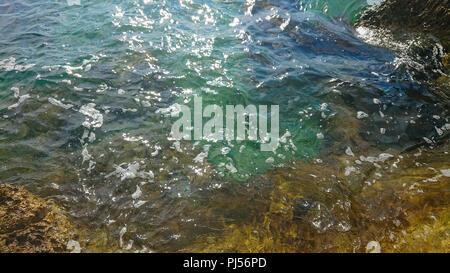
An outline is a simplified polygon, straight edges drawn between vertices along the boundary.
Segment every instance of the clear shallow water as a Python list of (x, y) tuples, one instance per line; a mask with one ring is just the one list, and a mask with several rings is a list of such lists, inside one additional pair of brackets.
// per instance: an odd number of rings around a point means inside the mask
[[(56, 199), (65, 206), (83, 232), (79, 239), (88, 250), (138, 250), (167, 251), (204, 250), (207, 243), (225, 237), (230, 226), (255, 226), (283, 202), (281, 212), (294, 210), (303, 198), (315, 206), (305, 206), (320, 214), (301, 217), (301, 221), (290, 219), (284, 227), (296, 222), (298, 229), (327, 234), (331, 231), (358, 233), (358, 225), (353, 229), (349, 219), (358, 218), (344, 209), (335, 213), (332, 208), (341, 202), (358, 203), (362, 189), (376, 183), (364, 181), (384, 162), (396, 162), (401, 152), (418, 144), (437, 141), (447, 132), (447, 114), (430, 92), (428, 73), (413, 56), (400, 54), (398, 48), (377, 48), (377, 37), (366, 31), (355, 31), (350, 23), (367, 4), (362, 1), (81, 1), (79, 6), (70, 1), (48, 1), (38, 4), (31, 1), (0, 1), (0, 137), (1, 183), (20, 184), (43, 196)], [(194, 96), (202, 96), (204, 104), (280, 104), (280, 133), (285, 139), (276, 153), (260, 152), (258, 142), (176, 142), (169, 139), (170, 127), (174, 120), (167, 116), (175, 103), (190, 103)], [(301, 243), (293, 249), (273, 245), (275, 251), (321, 251), (327, 248), (301, 248)], [(314, 179), (323, 175), (324, 185), (315, 185)], [(246, 251), (251, 250), (237, 246), (230, 251)], [(337, 186), (343, 179), (346, 187)], [(225, 250), (224, 245), (212, 251)], [(297, 178), (289, 181), (290, 173)]]

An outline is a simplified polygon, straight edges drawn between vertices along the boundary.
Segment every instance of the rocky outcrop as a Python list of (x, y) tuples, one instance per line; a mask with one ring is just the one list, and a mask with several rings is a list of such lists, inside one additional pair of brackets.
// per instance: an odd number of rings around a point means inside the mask
[(358, 20), (357, 25), (363, 26), (384, 27), (388, 27), (392, 29), (407, 29), (420, 32), (430, 33), (437, 37), (441, 42), (448, 52), (450, 48), (450, 32), (448, 26), (450, 19), (450, 0), (385, 0), (379, 7), (366, 10)]
[(66, 252), (68, 243), (73, 237), (72, 227), (66, 216), (63, 213), (55, 204), (50, 201), (46, 201), (32, 194), (23, 188), (9, 185), (0, 185), (0, 252)]
[[(376, 45), (391, 49), (395, 51), (401, 56), (405, 56), (414, 63), (414, 67), (409, 68), (418, 80), (426, 79), (431, 80), (432, 91), (443, 105), (450, 105), (450, 69), (449, 65), (450, 39), (450, 31), (448, 27), (450, 20), (450, 0), (385, 0), (380, 6), (367, 9), (361, 16), (356, 24), (357, 29), (365, 28), (372, 29), (375, 36), (380, 33), (378, 38), (381, 42)], [(394, 44), (403, 44), (404, 46), (400, 48), (395, 48)]]

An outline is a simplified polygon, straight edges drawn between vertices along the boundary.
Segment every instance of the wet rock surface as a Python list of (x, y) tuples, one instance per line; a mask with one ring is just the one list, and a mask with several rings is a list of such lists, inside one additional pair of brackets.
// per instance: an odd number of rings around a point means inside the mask
[[(357, 28), (370, 29), (373, 36), (377, 36), (383, 41), (378, 43), (379, 46), (386, 47), (394, 50), (401, 56), (406, 56), (415, 67), (422, 67), (419, 69), (406, 69), (413, 70), (414, 78), (418, 80), (432, 80), (431, 83), (434, 95), (443, 103), (448, 106), (450, 99), (450, 84), (449, 77), (450, 71), (448, 62), (450, 47), (450, 32), (448, 26), (450, 19), (450, 1), (446, 0), (412, 0), (408, 1), (400, 0), (386, 0), (380, 6), (367, 9), (361, 16), (355, 25)], [(395, 50), (395, 44), (404, 44), (400, 49)]]
[(0, 185), (0, 252), (66, 252), (67, 243), (74, 237), (73, 229), (67, 218), (60, 209), (50, 201), (46, 201), (32, 194), (23, 188), (9, 185)]
[(450, 33), (448, 30), (448, 24), (450, 21), (450, 1), (446, 0), (411, 0), (407, 1), (401, 0), (386, 0), (377, 8), (369, 9), (364, 12), (358, 21), (357, 25), (380, 27), (389, 27), (393, 29), (408, 29), (432, 34), (441, 40), (441, 42), (448, 52), (450, 44)]

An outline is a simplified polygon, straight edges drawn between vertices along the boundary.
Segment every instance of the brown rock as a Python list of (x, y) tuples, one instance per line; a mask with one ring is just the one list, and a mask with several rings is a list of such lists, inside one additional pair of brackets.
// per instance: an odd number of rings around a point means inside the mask
[(9, 185), (0, 185), (0, 252), (66, 252), (67, 242), (73, 237), (72, 228), (67, 218), (57, 206), (50, 201), (46, 201), (32, 194), (23, 188)]
[(380, 27), (389, 27), (395, 29), (410, 30), (432, 34), (441, 40), (444, 47), (448, 52), (450, 48), (450, 32), (448, 27), (450, 20), (450, 0), (445, 0), (385, 0), (379, 7), (366, 10), (358, 20), (357, 25)]

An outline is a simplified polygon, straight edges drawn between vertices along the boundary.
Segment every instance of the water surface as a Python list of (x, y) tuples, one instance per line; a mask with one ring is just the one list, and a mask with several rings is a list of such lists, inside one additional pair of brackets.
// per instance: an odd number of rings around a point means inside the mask
[[(394, 201), (398, 196), (388, 194), (411, 188), (409, 182), (401, 187), (382, 181), (395, 170), (402, 180), (412, 162), (427, 165), (414, 157), (401, 166), (404, 152), (423, 144), (434, 147), (448, 132), (448, 112), (431, 93), (431, 74), (416, 56), (404, 53), (409, 44), (383, 47), (383, 40), (366, 29), (355, 30), (351, 25), (368, 3), (361, 0), (317, 1), (219, 1), (209, 0), (151, 1), (10, 1), (0, 0), (0, 178), (2, 183), (22, 185), (42, 196), (55, 199), (66, 209), (80, 229), (80, 243), (90, 251), (363, 251), (368, 241), (381, 241), (410, 224), (396, 210), (414, 209)], [(169, 134), (173, 121), (169, 114), (175, 104), (190, 104), (195, 96), (201, 96), (204, 104), (280, 105), (280, 146), (276, 152), (261, 152), (258, 142), (173, 141)], [(420, 181), (438, 176), (435, 190), (444, 201), (448, 192), (448, 157), (438, 151), (440, 159), (432, 171), (425, 169)], [(394, 204), (379, 210), (373, 208), (381, 199)], [(442, 204), (433, 205), (439, 209), (430, 216), (443, 220)], [(434, 42), (435, 58), (443, 57), (438, 43)], [(342, 237), (350, 243), (338, 246)], [(413, 187), (410, 192), (421, 193)]]

